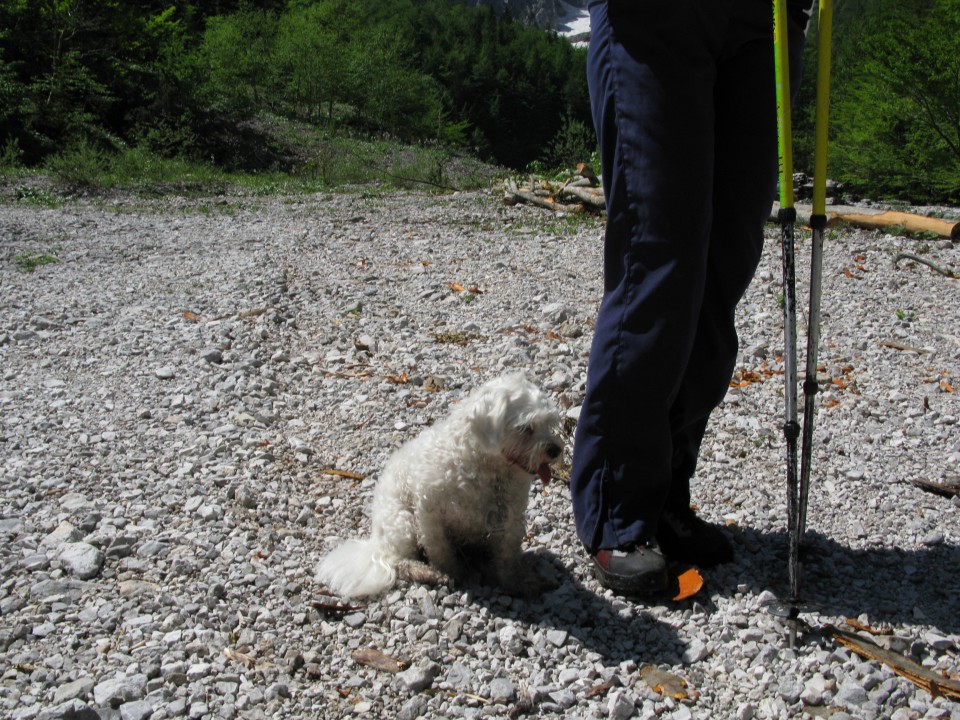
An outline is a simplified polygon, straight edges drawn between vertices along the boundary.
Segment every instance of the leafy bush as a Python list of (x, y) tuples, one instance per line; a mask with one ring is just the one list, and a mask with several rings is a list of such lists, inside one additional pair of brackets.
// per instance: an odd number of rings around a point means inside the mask
[(543, 167), (555, 170), (569, 170), (573, 168), (580, 162), (591, 163), (594, 156), (598, 154), (596, 135), (592, 126), (568, 116), (564, 121), (559, 130), (547, 147), (541, 160)]
[(44, 166), (57, 182), (70, 191), (84, 191), (101, 186), (103, 176), (108, 164), (108, 159), (105, 153), (86, 140), (57, 155), (53, 155), (48, 158)]

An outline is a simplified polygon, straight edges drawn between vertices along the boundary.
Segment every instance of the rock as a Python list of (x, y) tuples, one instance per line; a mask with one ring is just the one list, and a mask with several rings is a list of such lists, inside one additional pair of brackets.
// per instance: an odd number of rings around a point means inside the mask
[(137, 597), (146, 594), (151, 594), (157, 591), (157, 585), (153, 583), (141, 580), (124, 580), (118, 583), (118, 591), (121, 596), (126, 598)]
[(471, 670), (465, 665), (461, 663), (454, 663), (448, 671), (444, 679), (450, 686), (457, 690), (468, 691), (473, 688), (474, 676)]
[(636, 705), (631, 695), (626, 690), (617, 690), (610, 694), (607, 706), (608, 716), (612, 720), (627, 720), (633, 716), (636, 710)]
[(365, 614), (361, 612), (347, 614), (343, 619), (344, 624), (348, 627), (353, 628), (357, 628), (363, 625), (367, 619)]
[(98, 548), (83, 542), (65, 544), (60, 551), (59, 559), (73, 575), (84, 580), (92, 578), (99, 574), (104, 563), (105, 556)]
[(426, 697), (422, 695), (416, 695), (405, 702), (401, 707), (397, 715), (397, 720), (416, 720), (422, 716), (426, 716), (428, 706)]
[(431, 687), (440, 670), (439, 666), (432, 663), (427, 663), (429, 664), (413, 666), (404, 671), (398, 673), (396, 677), (398, 685), (410, 693), (419, 693)]
[(848, 680), (843, 683), (838, 690), (834, 699), (835, 703), (848, 709), (855, 710), (869, 701), (868, 693), (856, 680)]
[(84, 677), (60, 685), (55, 691), (53, 700), (55, 704), (59, 705), (70, 700), (85, 698), (92, 691), (95, 684), (94, 678)]
[(253, 509), (257, 508), (257, 496), (253, 491), (246, 487), (239, 487), (234, 493), (234, 498), (237, 503), (244, 508)]
[(73, 699), (48, 709), (42, 710), (36, 715), (37, 720), (101, 720), (101, 715), (95, 710), (86, 704), (77, 699)]
[(121, 720), (148, 720), (154, 712), (152, 704), (145, 700), (141, 700), (125, 703), (120, 706), (120, 714)]
[(561, 303), (551, 303), (543, 307), (541, 312), (546, 319), (553, 325), (558, 325), (564, 322), (570, 317), (571, 313), (570, 309)]
[(781, 697), (787, 705), (792, 705), (798, 701), (805, 690), (804, 684), (797, 678), (786, 678), (780, 681), (779, 693)]
[(515, 685), (509, 680), (505, 678), (495, 678), (490, 683), (488, 687), (488, 696), (493, 704), (509, 704), (515, 702), (517, 695), (517, 691)]
[(72, 512), (88, 506), (91, 504), (88, 498), (83, 493), (68, 493), (60, 498), (59, 503), (62, 508), (67, 511)]
[(147, 681), (146, 674), (135, 674), (128, 676), (120, 676), (100, 682), (93, 688), (95, 704), (103, 706), (118, 707), (124, 703), (142, 699)]
[(692, 638), (683, 653), (682, 658), (684, 664), (691, 664), (696, 663), (704, 659), (709, 653), (709, 648), (703, 641), (698, 638)]
[(547, 642), (557, 648), (562, 647), (566, 644), (569, 634), (566, 630), (554, 629), (546, 631), (546, 638)]
[(160, 379), (166, 380), (174, 378), (176, 374), (175, 368), (171, 366), (162, 366), (164, 367), (157, 368), (154, 372), (155, 376)]
[(138, 539), (132, 536), (116, 536), (110, 542), (105, 553), (106, 557), (117, 559), (128, 557), (134, 553)]
[(58, 548), (62, 545), (79, 541), (83, 536), (81, 532), (71, 523), (67, 521), (62, 521), (57, 528), (44, 538), (40, 544), (40, 548)]
[(818, 673), (804, 683), (803, 689), (799, 697), (805, 704), (813, 706), (820, 705), (823, 700), (823, 695), (826, 689), (826, 680), (822, 674)]
[(273, 683), (265, 690), (264, 697), (268, 702), (282, 698), (290, 698), (290, 691), (289, 686), (284, 683)]

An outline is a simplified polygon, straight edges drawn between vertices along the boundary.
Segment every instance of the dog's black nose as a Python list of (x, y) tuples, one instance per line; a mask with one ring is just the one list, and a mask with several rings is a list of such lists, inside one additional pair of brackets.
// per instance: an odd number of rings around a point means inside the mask
[(562, 448), (555, 444), (551, 444), (546, 447), (546, 452), (549, 458), (554, 459), (560, 455)]

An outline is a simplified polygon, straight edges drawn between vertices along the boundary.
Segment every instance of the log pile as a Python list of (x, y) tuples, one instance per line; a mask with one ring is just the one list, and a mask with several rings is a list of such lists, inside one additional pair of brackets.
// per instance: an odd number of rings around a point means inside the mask
[(525, 203), (560, 212), (599, 212), (604, 210), (604, 193), (592, 168), (582, 163), (577, 166), (576, 175), (568, 181), (556, 183), (531, 176), (528, 182), (521, 186), (512, 178), (504, 182), (504, 202), (508, 205)]

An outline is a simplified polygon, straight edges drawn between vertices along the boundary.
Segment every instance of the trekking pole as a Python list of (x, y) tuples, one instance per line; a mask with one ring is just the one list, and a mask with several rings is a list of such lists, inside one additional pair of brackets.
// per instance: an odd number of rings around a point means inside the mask
[(799, 511), (797, 460), (797, 441), (801, 431), (797, 421), (797, 370), (795, 260), (794, 228), (796, 219), (796, 211), (794, 205), (788, 31), (786, 0), (774, 0), (774, 49), (776, 84), (779, 165), (779, 191), (780, 207), (778, 216), (781, 232), (783, 280), (785, 410), (783, 430), (786, 446), (787, 521), (789, 537), (788, 550), (788, 574), (791, 609), (788, 616), (789, 632), (789, 647), (795, 647), (798, 613), (796, 605), (799, 595), (799, 540), (797, 536)]
[(828, 137), (832, 30), (832, 0), (819, 0), (818, 22), (817, 71), (813, 203), (811, 219), (812, 235), (806, 374), (803, 387), (804, 401), (797, 537), (800, 543), (805, 532), (809, 490), (815, 405), (815, 396), (818, 390), (817, 371), (821, 319), (820, 315), (824, 232), (826, 227), (826, 176)]
[(791, 605), (787, 614), (789, 626), (789, 644), (792, 649), (796, 642), (800, 589), (800, 547), (806, 526), (815, 406), (815, 396), (818, 390), (816, 375), (820, 332), (820, 314), (822, 279), (823, 234), (826, 227), (826, 171), (829, 105), (830, 64), (832, 35), (832, 0), (820, 0), (818, 20), (817, 75), (813, 206), (811, 215), (812, 237), (809, 308), (804, 390), (804, 411), (802, 433), (801, 464), (799, 480), (797, 474), (797, 439), (801, 432), (797, 419), (797, 387), (794, 228), (796, 213), (793, 204), (791, 119), (786, 14), (786, 0), (774, 0), (774, 31), (780, 165), (780, 214), (784, 276), (785, 412), (784, 433), (787, 444), (787, 520), (789, 535), (788, 567)]

